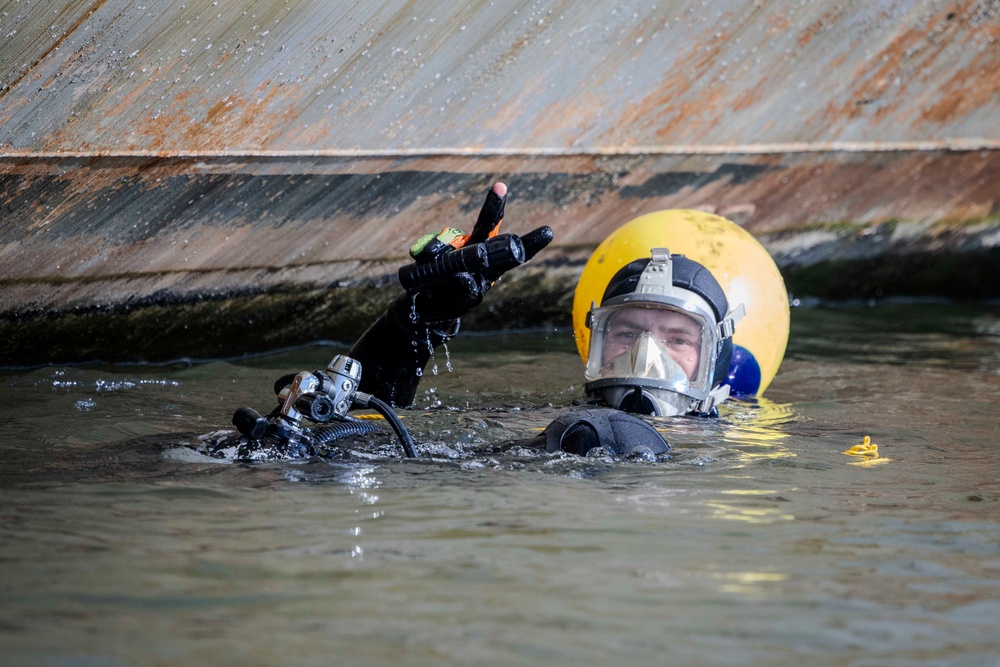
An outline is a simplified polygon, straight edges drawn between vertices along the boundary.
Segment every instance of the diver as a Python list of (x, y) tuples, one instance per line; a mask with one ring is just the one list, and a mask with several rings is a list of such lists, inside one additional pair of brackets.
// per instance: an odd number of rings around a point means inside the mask
[[(635, 416), (717, 415), (717, 406), (728, 398), (734, 329), (745, 313), (742, 304), (731, 310), (725, 292), (710, 271), (697, 262), (663, 248), (651, 248), (649, 256), (629, 263), (616, 272), (607, 285), (598, 307), (595, 303), (586, 316), (590, 337), (585, 374), (587, 391), (593, 406), (570, 412), (555, 420), (540, 436), (518, 445), (585, 455), (596, 447), (613, 454), (649, 458), (669, 451), (669, 446), (652, 425)], [(435, 284), (406, 291), (357, 342), (348, 355), (363, 366), (362, 389), (398, 407), (412, 405), (422, 372), (436, 346), (457, 334), (460, 318), (478, 304), (497, 276), (473, 271), (458, 271)], [(503, 217), (506, 186), (499, 182), (491, 189), (469, 243), (480, 241), (488, 234), (494, 234)], [(543, 227), (524, 236), (528, 259), (552, 239), (550, 228)], [(418, 267), (428, 237), (424, 237), (410, 251)], [(447, 254), (465, 245), (441, 248)]]
[[(670, 445), (651, 424), (635, 415), (662, 417), (685, 415), (717, 416), (717, 407), (731, 395), (752, 396), (762, 391), (778, 367), (787, 337), (787, 293), (769, 255), (744, 231), (723, 218), (693, 211), (667, 211), (631, 221), (605, 240), (591, 258), (577, 286), (574, 308), (575, 337), (585, 364), (587, 404), (554, 420), (538, 437), (514, 445), (585, 455), (594, 452), (650, 459), (669, 453)], [(346, 357), (337, 356), (326, 371), (285, 376), (275, 384), (280, 407), (266, 418), (248, 408), (241, 408), (233, 419), (243, 437), (243, 446), (269, 438), (281, 443), (298, 442), (298, 455), (315, 455), (317, 448), (345, 432), (359, 434), (371, 427), (345, 415), (351, 407), (373, 407), (389, 420), (408, 456), (416, 456), (415, 447), (391, 408), (412, 406), (424, 368), (438, 347), (458, 334), (461, 317), (481, 303), (489, 288), (507, 271), (529, 260), (553, 241), (552, 229), (542, 226), (521, 237), (497, 233), (504, 216), (507, 188), (499, 181), (490, 189), (471, 234), (451, 228), (421, 237), (409, 250), (414, 262), (399, 269), (399, 280), (405, 290), (356, 342)], [(660, 245), (690, 243), (710, 239), (713, 256), (731, 255), (747, 263), (762, 252), (771, 274), (750, 282), (769, 293), (763, 298), (727, 272), (731, 288), (763, 308), (757, 323), (770, 318), (764, 334), (770, 350), (757, 347), (771, 376), (764, 378), (756, 355), (732, 341), (736, 328), (747, 312), (743, 302), (733, 308), (722, 285), (705, 265)], [(338, 384), (344, 360), (356, 364), (350, 392), (334, 391), (340, 410), (332, 410), (326, 397)], [(323, 423), (332, 417), (340, 422), (337, 427), (305, 428), (302, 419)], [(773, 335), (782, 328), (782, 306), (785, 338)]]

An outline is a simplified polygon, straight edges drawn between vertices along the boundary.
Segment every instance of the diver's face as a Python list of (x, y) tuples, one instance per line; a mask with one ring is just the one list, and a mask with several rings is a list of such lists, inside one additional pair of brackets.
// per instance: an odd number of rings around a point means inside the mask
[(702, 342), (701, 327), (694, 318), (675, 311), (637, 307), (623, 309), (612, 316), (605, 335), (603, 355), (605, 372), (620, 354), (628, 353), (646, 331), (661, 344), (686, 374), (689, 380), (693, 380), (698, 368)]

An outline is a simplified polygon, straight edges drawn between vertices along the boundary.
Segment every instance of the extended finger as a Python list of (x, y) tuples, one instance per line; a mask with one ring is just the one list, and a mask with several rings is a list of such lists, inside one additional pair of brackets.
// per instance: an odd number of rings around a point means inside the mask
[(497, 181), (488, 193), (474, 228), (466, 244), (480, 243), (495, 235), (503, 219), (507, 190), (506, 184)]
[(538, 252), (544, 248), (553, 240), (554, 236), (553, 230), (547, 226), (542, 226), (522, 236), (521, 237), (525, 252), (525, 261), (530, 260)]

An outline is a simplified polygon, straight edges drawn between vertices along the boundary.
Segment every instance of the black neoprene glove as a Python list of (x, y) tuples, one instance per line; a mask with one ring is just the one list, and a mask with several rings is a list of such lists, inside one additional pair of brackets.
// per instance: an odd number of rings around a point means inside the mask
[(425, 322), (440, 322), (458, 319), (480, 303), (492, 284), (505, 272), (529, 260), (553, 239), (552, 229), (541, 227), (521, 237), (511, 234), (498, 235), (498, 229), (504, 217), (507, 187), (499, 182), (490, 189), (471, 234), (463, 235), (459, 230), (447, 229), (436, 235), (429, 233), (412, 246), (410, 253), (415, 262), (399, 269), (399, 279), (410, 298), (410, 317)]
[(473, 230), (468, 236), (449, 229), (422, 237), (410, 251), (415, 263), (402, 267), (399, 272), (400, 282), (406, 290), (372, 326), (352, 348), (350, 356), (362, 363), (361, 391), (369, 393), (396, 407), (411, 405), (422, 371), (436, 348), (457, 333), (461, 317), (481, 303), (487, 291), (504, 272), (529, 260), (553, 239), (552, 229), (543, 226), (521, 237), (512, 234), (498, 235), (497, 230), (503, 219), (506, 200), (506, 186), (499, 182), (490, 189)]

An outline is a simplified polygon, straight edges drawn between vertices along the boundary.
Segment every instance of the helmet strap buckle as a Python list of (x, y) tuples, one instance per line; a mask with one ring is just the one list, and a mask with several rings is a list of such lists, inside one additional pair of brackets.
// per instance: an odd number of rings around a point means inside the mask
[(736, 325), (745, 317), (746, 313), (745, 305), (741, 303), (738, 307), (730, 311), (723, 320), (719, 323), (718, 328), (721, 339), (731, 338), (735, 334)]
[(730, 386), (727, 384), (718, 386), (710, 392), (707, 397), (697, 404), (697, 408), (700, 413), (709, 413), (717, 405), (725, 401), (730, 396)]
[(665, 296), (673, 294), (673, 275), (672, 256), (667, 248), (653, 248), (650, 262), (641, 273), (634, 294), (649, 294)]

